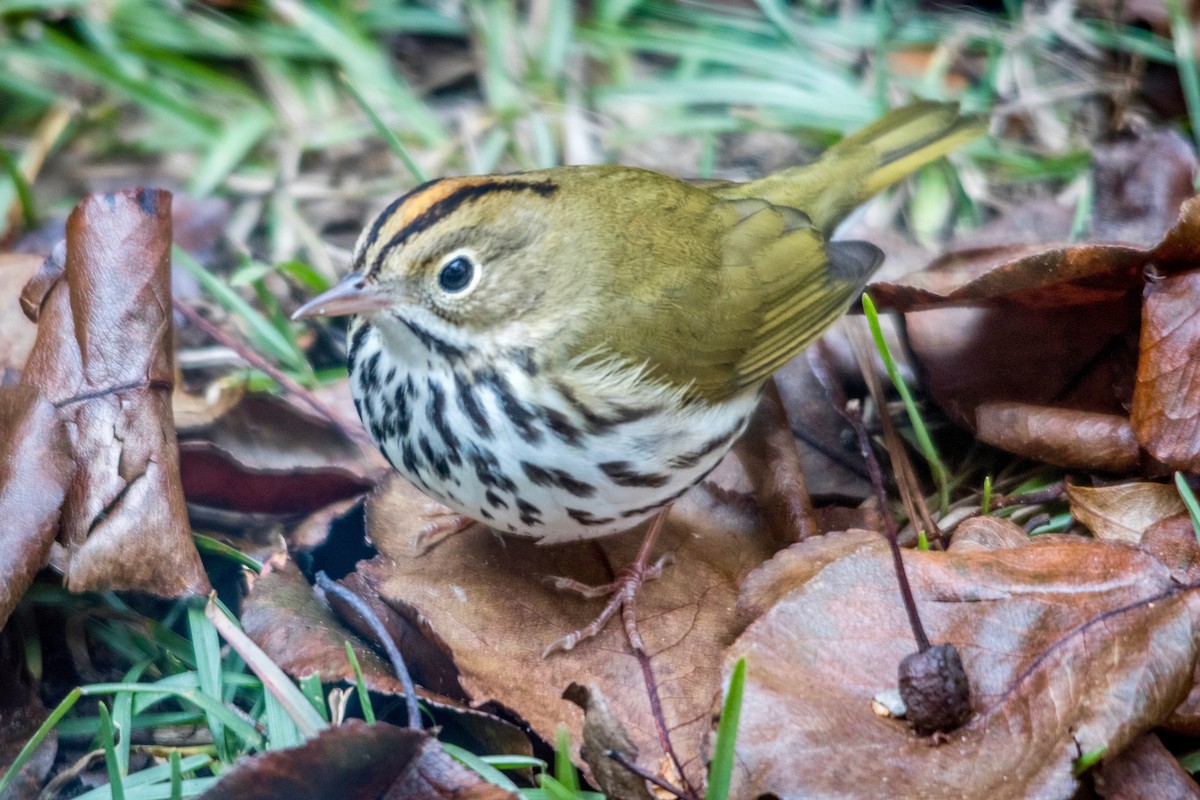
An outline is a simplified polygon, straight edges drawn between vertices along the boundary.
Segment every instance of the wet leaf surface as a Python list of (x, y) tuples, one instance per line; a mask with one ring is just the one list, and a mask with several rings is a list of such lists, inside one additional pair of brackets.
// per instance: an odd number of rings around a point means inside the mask
[(60, 536), (67, 552), (66, 583), (73, 590), (134, 588), (167, 597), (207, 591), (208, 583), (191, 539), (178, 472), (178, 452), (169, 402), (174, 379), (169, 278), (170, 194), (159, 190), (134, 190), (86, 198), (68, 218), (65, 254), (61, 261), (52, 256), (27, 286), (21, 300), (27, 314), (38, 322), (37, 338), (23, 374), (23, 382), (37, 387), (65, 418), (77, 469), (63, 507)]
[[(602, 604), (565, 594), (543, 584), (546, 576), (564, 575), (588, 583), (604, 583), (635, 556), (642, 531), (589, 542), (547, 547), (517, 538), (502, 538), (488, 531), (459, 533), (421, 557), (414, 557), (414, 544), (426, 499), (402, 480), (392, 479), (368, 504), (368, 528), (381, 556), (359, 568), (387, 602), (411, 620), (419, 618), (453, 658), (472, 703), (495, 701), (516, 712), (540, 735), (550, 741), (559, 723), (568, 724), (576, 748), (582, 739), (583, 722), (581, 708), (559, 696), (572, 683), (596, 686), (606, 697), (638, 749), (638, 763), (654, 774), (671, 776), (651, 715), (644, 674), (619, 624), (610, 624), (600, 635), (569, 652), (542, 658), (542, 651), (556, 639), (593, 621)], [(672, 551), (675, 559), (661, 579), (645, 584), (638, 600), (638, 621), (662, 700), (665, 721), (689, 779), (698, 786), (703, 780), (702, 741), (710, 726), (709, 710), (720, 685), (718, 653), (732, 641), (740, 627), (732, 612), (740, 579), (773, 551), (766, 537), (755, 529), (755, 515), (717, 501), (701, 486), (674, 505), (660, 541), (661, 551)]]
[(70, 455), (67, 433), (56, 409), (31, 386), (0, 386), (0, 553), (0, 630), (4, 626), (17, 603), (31, 584), (36, 573), (46, 564), (59, 527), (60, 511), (75, 465)]
[(914, 647), (902, 607), (896, 602), (890, 554), (881, 535), (855, 531), (821, 537), (790, 547), (747, 578), (738, 606), (750, 625), (725, 655), (726, 672), (743, 655), (749, 664), (738, 747), (738, 796), (753, 797), (769, 791), (781, 798), (883, 794), (888, 796), (1069, 797), (1077, 790), (1073, 764), (1080, 755), (1103, 747), (1112, 754), (1167, 717), (1189, 690), (1196, 661), (1200, 595), (1175, 583), (1164, 564), (1129, 546), (1073, 538), (987, 552), (908, 552), (904, 558), (930, 639), (957, 645), (970, 680), (975, 717), (940, 743), (913, 735), (904, 722), (875, 716), (869, 705), (874, 694), (895, 684), (896, 666)]
[(1170, 277), (1148, 284), (1145, 293), (1141, 338), (1141, 351), (1133, 400), (1132, 422), (1139, 441), (1157, 459), (1175, 470), (1200, 471), (1200, 321), (1200, 271)]
[(1156, 800), (1167, 798), (1182, 800), (1200, 798), (1200, 787), (1154, 734), (1147, 733), (1139, 737), (1113, 759), (1105, 759), (1092, 778), (1093, 787), (1097, 796), (1103, 800)]
[(1185, 507), (1174, 484), (1143, 482), (1132, 482), (1103, 487), (1066, 486), (1072, 515), (1089, 529), (1099, 539), (1122, 541), (1137, 545), (1150, 527), (1164, 519), (1184, 513)]
[(190, 430), (180, 443), (182, 483), (189, 503), (240, 512), (294, 515), (311, 513), (337, 501), (360, 495), (374, 486), (386, 467), (381, 458), (345, 437), (325, 420), (319, 420), (297, 409), (293, 403), (268, 395), (249, 395), (209, 424)]
[(977, 410), (977, 434), (980, 440), (1015, 454), (1063, 467), (1120, 473), (1134, 471), (1141, 464), (1141, 453), (1129, 421), (1124, 416), (1019, 403), (996, 403), (982, 404)]
[[(290, 561), (258, 577), (243, 607), (242, 625), (245, 631), (279, 666), (294, 677), (317, 673), (325, 683), (355, 683), (355, 675), (345, 653), (345, 643), (350, 640), (360, 665), (366, 686), (372, 691), (390, 695), (403, 695), (403, 686), (388, 663), (351, 630), (340, 622)], [(517, 728), (485, 712), (471, 709), (454, 699), (418, 688), (423, 702), (457, 717), (460, 725), (478, 739), (495, 747), (497, 752), (524, 754), (529, 752), (528, 740)], [(394, 630), (397, 641), (416, 680), (426, 686), (440, 686), (454, 692), (453, 678), (433, 671), (446, 669), (445, 660), (436, 660), (436, 653), (421, 658), (421, 646), (427, 646), (414, 631)]]
[(344, 725), (326, 730), (298, 748), (269, 752), (245, 758), (228, 771), (217, 785), (202, 795), (203, 800), (328, 800), (335, 797), (344, 800), (509, 800), (516, 796), (486, 782), (453, 760), (429, 734), (380, 723), (372, 726), (357, 720), (348, 720)]
[(18, 370), (22, 368), (33, 345), (36, 334), (36, 326), (20, 312), (19, 299), (21, 289), (37, 271), (44, 259), (38, 256), (25, 254), (3, 253), (0, 257), (0, 370), (6, 368)]

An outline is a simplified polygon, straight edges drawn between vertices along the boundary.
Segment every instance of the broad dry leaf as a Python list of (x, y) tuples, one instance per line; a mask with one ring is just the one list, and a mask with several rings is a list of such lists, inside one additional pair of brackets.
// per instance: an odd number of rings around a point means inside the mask
[(1113, 758), (1105, 758), (1093, 775), (1092, 783), (1096, 796), (1104, 800), (1200, 800), (1200, 787), (1155, 734), (1145, 733)]
[[(299, 572), (294, 563), (288, 562), (257, 577), (243, 607), (242, 624), (245, 632), (279, 666), (294, 677), (317, 673), (325, 683), (343, 682), (354, 684), (356, 677), (345, 651), (345, 642), (351, 642), (361, 668), (365, 685), (373, 692), (402, 696), (404, 688), (389, 664), (337, 619)], [(436, 709), (447, 712), (476, 739), (496, 748), (496, 752), (526, 754), (530, 752), (528, 740), (516, 727), (488, 713), (468, 708), (453, 698), (418, 689), (422, 702)], [(408, 666), (417, 681), (423, 679), (422, 667), (428, 671), (431, 662), (414, 659), (411, 639), (419, 637), (414, 633), (396, 633), (394, 638), (405, 653)]]
[(966, 552), (991, 551), (1028, 545), (1032, 541), (1028, 533), (1022, 528), (1008, 519), (988, 515), (968, 518), (962, 522), (954, 529), (948, 551), (953, 552)]
[(170, 403), (174, 378), (170, 281), (170, 193), (141, 189), (87, 197), (68, 217), (65, 259), (50, 258), (22, 294), (22, 306), (38, 323), (37, 339), (21, 380), (38, 387), (66, 418), (77, 469), (63, 508), (60, 538), (67, 550), (66, 580), (71, 590), (136, 589), (167, 597), (205, 592), (210, 588), (191, 538), (178, 471), (178, 454)]
[(738, 607), (752, 622), (726, 654), (725, 675), (739, 657), (747, 658), (747, 681), (737, 745), (736, 797), (815, 798), (857, 796), (918, 797), (1070, 798), (1079, 787), (1072, 768), (1079, 755), (1101, 749), (1113, 755), (1168, 716), (1190, 689), (1200, 641), (1200, 593), (1176, 584), (1167, 568), (1146, 553), (1127, 545), (1082, 539), (1048, 542), (992, 552), (906, 552), (904, 559), (926, 630), (933, 641), (955, 644), (970, 678), (975, 717), (941, 743), (914, 736), (903, 721), (877, 717), (870, 707), (876, 692), (895, 686), (897, 665), (914, 647), (908, 621), (896, 594), (891, 554), (882, 535), (853, 531), (814, 538), (785, 550), (746, 579)]
[(405, 729), (382, 723), (371, 725), (352, 719), (338, 727), (328, 729), (299, 747), (263, 753), (241, 759), (223, 775), (218, 784), (201, 796), (202, 800), (429, 800), (517, 800), (515, 795), (483, 780), (450, 757), (435, 738), (424, 732)]
[(1200, 472), (1200, 271), (1165, 278), (1146, 287), (1142, 320), (1141, 342), (1136, 385), (1133, 397), (1132, 422), (1139, 441), (1148, 452), (1172, 469), (1193, 472)]
[(317, 419), (286, 400), (268, 395), (248, 395), (207, 425), (193, 429), (180, 441), (182, 482), (188, 503), (240, 512), (292, 515), (313, 512), (335, 502), (359, 495), (372, 488), (387, 468), (372, 448), (369, 453), (324, 419)]
[(1132, 544), (1138, 544), (1147, 530), (1158, 521), (1183, 513), (1186, 509), (1174, 484), (1146, 482), (1130, 482), (1102, 487), (1066, 486), (1072, 515), (1099, 539), (1122, 541)]
[[(603, 601), (582, 599), (545, 586), (545, 576), (564, 575), (593, 585), (610, 581), (615, 571), (634, 559), (642, 531), (568, 545), (540, 546), (528, 540), (481, 531), (458, 534), (422, 556), (413, 555), (426, 498), (397, 477), (371, 499), (367, 511), (369, 532), (381, 555), (361, 568), (387, 602), (429, 630), (452, 656), (461, 673), (461, 682), (475, 704), (494, 700), (516, 712), (548, 741), (562, 722), (569, 726), (576, 748), (582, 737), (582, 711), (559, 695), (573, 683), (596, 686), (607, 698), (639, 750), (639, 763), (653, 773), (670, 776), (652, 718), (643, 671), (629, 647), (619, 619), (571, 652), (542, 657), (543, 650), (556, 639), (593, 621)], [(673, 552), (675, 560), (659, 580), (644, 585), (637, 603), (639, 625), (659, 688), (666, 722), (689, 779), (697, 786), (703, 782), (702, 740), (710, 725), (709, 708), (719, 686), (719, 654), (739, 631), (732, 611), (741, 577), (771, 554), (772, 548), (757, 528), (756, 517), (739, 507), (720, 505), (701, 485), (674, 505), (660, 540), (660, 552)]]
[(67, 433), (56, 409), (31, 386), (0, 386), (0, 553), (0, 630), (40, 569), (45, 566), (59, 527), (60, 511), (75, 465), (70, 455)]
[(1121, 473), (1132, 471), (1140, 466), (1141, 454), (1128, 419), (1122, 416), (1065, 408), (1056, 408), (1020, 403), (991, 402), (979, 406), (976, 412), (977, 435), (980, 440), (1009, 452), (1028, 458), (1068, 468)]
[(19, 300), (21, 289), (37, 271), (43, 260), (40, 256), (17, 253), (2, 253), (0, 257), (0, 373), (6, 368), (21, 370), (35, 341), (36, 327), (21, 311)]

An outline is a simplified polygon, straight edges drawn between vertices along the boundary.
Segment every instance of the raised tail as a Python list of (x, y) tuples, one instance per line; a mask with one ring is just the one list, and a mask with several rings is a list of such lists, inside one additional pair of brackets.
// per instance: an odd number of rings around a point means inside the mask
[(961, 115), (957, 104), (920, 101), (892, 111), (827, 150), (819, 160), (811, 164), (795, 167), (738, 187), (737, 195), (760, 197), (773, 203), (792, 206), (805, 211), (822, 230), (830, 231), (852, 210), (879, 192), (920, 168), (987, 132), (987, 117), (975, 115)]

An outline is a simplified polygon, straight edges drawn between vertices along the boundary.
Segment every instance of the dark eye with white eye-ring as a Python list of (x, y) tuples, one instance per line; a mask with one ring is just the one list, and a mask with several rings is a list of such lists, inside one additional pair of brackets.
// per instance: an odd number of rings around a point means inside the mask
[(457, 293), (463, 291), (471, 284), (475, 271), (475, 265), (467, 256), (459, 255), (444, 264), (438, 274), (437, 279), (440, 288), (449, 293)]

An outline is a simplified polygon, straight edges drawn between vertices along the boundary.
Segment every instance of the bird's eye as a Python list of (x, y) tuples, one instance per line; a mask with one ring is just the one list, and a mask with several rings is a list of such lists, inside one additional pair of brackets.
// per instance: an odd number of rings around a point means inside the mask
[(475, 267), (471, 260), (465, 256), (460, 255), (447, 262), (441, 269), (437, 278), (439, 287), (446, 292), (453, 293), (461, 292), (469, 286), (474, 275)]

